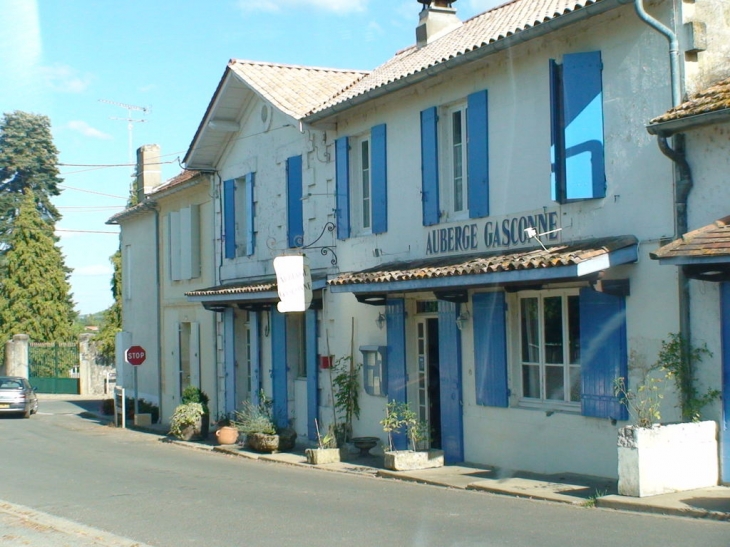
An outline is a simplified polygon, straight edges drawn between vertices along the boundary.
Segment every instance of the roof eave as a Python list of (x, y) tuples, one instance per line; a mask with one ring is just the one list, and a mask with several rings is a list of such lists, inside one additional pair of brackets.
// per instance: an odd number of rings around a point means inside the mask
[(730, 122), (730, 107), (725, 109), (713, 111), (666, 121), (647, 125), (646, 128), (650, 134), (662, 137), (669, 137), (675, 134), (695, 129), (720, 123), (726, 123)]

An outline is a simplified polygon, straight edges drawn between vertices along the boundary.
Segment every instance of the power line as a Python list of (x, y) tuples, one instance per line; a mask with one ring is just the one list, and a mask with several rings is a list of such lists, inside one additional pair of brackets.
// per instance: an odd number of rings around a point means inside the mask
[(119, 199), (127, 200), (128, 196), (126, 197), (108, 194), (80, 188), (73, 187), (65, 185), (60, 185), (59, 183), (58, 187), (60, 188), (74, 190), (82, 192), (94, 194), (112, 198)]
[(54, 232), (77, 233), (89, 233), (104, 234), (108, 234), (119, 235), (119, 232), (105, 231), (85, 230), (81, 230), (65, 229), (55, 228)]

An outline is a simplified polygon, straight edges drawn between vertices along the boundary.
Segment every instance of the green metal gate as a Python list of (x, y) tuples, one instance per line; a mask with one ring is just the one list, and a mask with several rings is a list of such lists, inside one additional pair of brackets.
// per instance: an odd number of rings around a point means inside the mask
[(40, 393), (71, 394), (79, 394), (78, 368), (79, 364), (79, 348), (77, 342), (54, 342), (50, 343), (38, 342), (30, 342), (29, 347), (29, 380), (32, 386)]

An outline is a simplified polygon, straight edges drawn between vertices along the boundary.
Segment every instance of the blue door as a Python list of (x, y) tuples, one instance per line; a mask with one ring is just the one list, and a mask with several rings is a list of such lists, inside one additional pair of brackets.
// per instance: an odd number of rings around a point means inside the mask
[(288, 377), (287, 364), (287, 349), (286, 316), (272, 307), (270, 312), (271, 316), (272, 370), (273, 412), (273, 417), (276, 424), (279, 428), (287, 427), (289, 414), (288, 409), (288, 390), (287, 381)]
[(455, 463), (464, 461), (463, 438), (461, 363), (461, 338), (456, 322), (458, 311), (458, 304), (441, 300), (438, 308), (439, 314), (438, 323), (439, 366), (441, 424), (441, 443), (446, 463)]

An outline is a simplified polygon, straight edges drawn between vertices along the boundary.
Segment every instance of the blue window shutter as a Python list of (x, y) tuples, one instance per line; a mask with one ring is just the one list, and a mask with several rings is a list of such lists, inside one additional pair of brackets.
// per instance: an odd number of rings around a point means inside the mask
[[(393, 400), (405, 403), (407, 399), (406, 384), (407, 386), (406, 367), (405, 330), (405, 300), (401, 298), (388, 299), (386, 305), (387, 353), (387, 365), (388, 369), (387, 376), (387, 384), (388, 401)], [(393, 436), (393, 441), (396, 449), (405, 449), (407, 444), (406, 434), (398, 434)]]
[(438, 145), (437, 126), (438, 119), (436, 107), (432, 107), (421, 112), (421, 156), (423, 225), (428, 226), (438, 224), (440, 216), (439, 191)]
[(720, 430), (720, 466), (721, 482), (725, 483), (730, 482), (730, 282), (721, 282), (720, 287), (721, 325), (722, 371), (722, 387), (721, 402), (722, 406)]
[(226, 259), (235, 258), (236, 254), (236, 245), (235, 228), (236, 224), (235, 213), (235, 180), (234, 179), (224, 181), (223, 201), (224, 215), (224, 254)]
[(350, 237), (350, 215), (349, 192), (349, 179), (350, 175), (349, 162), (349, 141), (348, 137), (342, 137), (335, 140), (336, 180), (336, 199), (337, 237), (342, 240)]
[(563, 120), (562, 97), (562, 66), (551, 59), (549, 63), (550, 89), (551, 147), (550, 151), (551, 159), (551, 199), (560, 203), (565, 202), (565, 172)]
[(568, 54), (563, 57), (562, 80), (564, 136), (564, 151), (566, 191), (565, 200), (605, 198), (606, 184), (605, 176), (602, 71), (601, 55), (599, 51), (583, 53)]
[(317, 310), (310, 309), (305, 312), (305, 335), (306, 339), (305, 352), (307, 376), (307, 425), (308, 437), (310, 441), (317, 441), (317, 433), (315, 419), (318, 419), (319, 400), (318, 377), (317, 326)]
[(582, 401), (582, 415), (587, 416), (624, 420), (628, 419), (627, 409), (614, 394), (614, 383), (616, 378), (621, 377), (628, 379), (628, 367), (625, 298), (595, 291), (588, 287), (580, 290), (580, 346)]
[(372, 227), (373, 233), (378, 234), (387, 232), (387, 150), (386, 127), (385, 123), (372, 128), (371, 133), (371, 182), (372, 204)]
[(302, 155), (287, 158), (287, 202), (288, 224), (288, 245), (290, 248), (302, 246), (304, 233), (303, 222), (303, 205), (302, 198), (303, 194), (302, 185)]
[(469, 95), (467, 104), (468, 158), (468, 194), (469, 200), (468, 205), (470, 218), (477, 218), (489, 216), (489, 151), (488, 120), (488, 93), (486, 89)]
[(273, 418), (277, 427), (284, 427), (288, 426), (288, 399), (287, 376), (287, 355), (286, 342), (287, 338), (286, 327), (286, 316), (272, 307), (270, 312), (271, 318), (272, 383), (273, 413)]
[(438, 304), (439, 370), (439, 380), (441, 415), (441, 442), (447, 464), (464, 461), (463, 438), (462, 391), (461, 364), (461, 339), (460, 332), (455, 325), (458, 313), (457, 304), (439, 299)]
[(255, 175), (254, 173), (249, 173), (245, 179), (246, 189), (245, 187), (246, 195), (246, 255), (251, 256), (255, 253), (255, 212), (254, 197)]
[(475, 363), (476, 401), (479, 405), (498, 407), (507, 407), (509, 398), (507, 374), (506, 328), (505, 321), (505, 296), (503, 292), (478, 293), (473, 296), (473, 305), (474, 315), (473, 319)]

